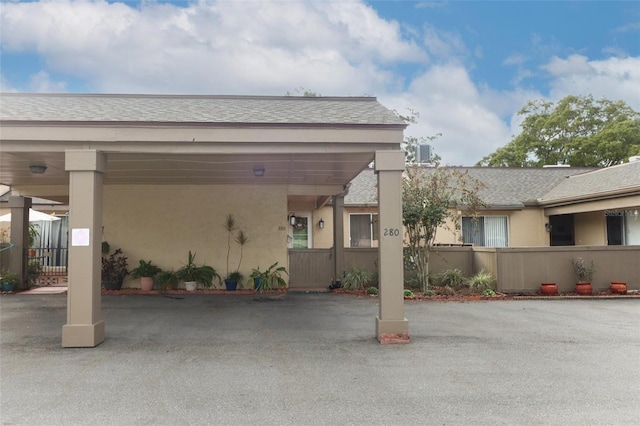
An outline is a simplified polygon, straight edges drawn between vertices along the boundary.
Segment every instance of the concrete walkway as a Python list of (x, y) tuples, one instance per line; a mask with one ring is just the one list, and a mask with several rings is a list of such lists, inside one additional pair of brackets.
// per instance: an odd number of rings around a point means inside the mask
[(380, 346), (374, 338), (374, 318), (377, 313), (377, 299), (330, 294), (288, 294), (280, 296), (186, 295), (182, 298), (169, 298), (158, 295), (103, 296), (103, 314), (107, 327), (107, 340), (95, 349), (61, 349), (61, 327), (66, 321), (66, 295), (17, 295), (0, 297), (1, 387), (0, 424), (5, 425), (175, 425), (198, 424), (233, 425), (310, 425), (545, 424), (640, 424), (640, 300), (584, 300), (469, 302), (406, 302), (412, 344)]

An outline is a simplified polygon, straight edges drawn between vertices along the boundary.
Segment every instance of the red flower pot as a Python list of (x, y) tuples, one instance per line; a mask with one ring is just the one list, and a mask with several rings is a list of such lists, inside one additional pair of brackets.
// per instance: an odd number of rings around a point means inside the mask
[(556, 283), (542, 283), (540, 287), (540, 291), (542, 295), (557, 295), (558, 293), (558, 287)]
[(611, 282), (610, 286), (610, 290), (612, 294), (626, 294), (627, 292), (627, 287), (626, 283), (620, 282)]
[(593, 289), (591, 283), (577, 283), (575, 287), (575, 292), (580, 295), (592, 295), (593, 291)]

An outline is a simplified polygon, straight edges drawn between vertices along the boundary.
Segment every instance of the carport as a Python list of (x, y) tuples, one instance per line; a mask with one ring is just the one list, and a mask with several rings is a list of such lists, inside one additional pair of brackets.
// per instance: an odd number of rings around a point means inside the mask
[[(141, 217), (141, 201), (146, 194), (158, 194), (149, 205), (156, 216), (182, 207), (175, 199), (197, 204), (201, 198), (209, 211), (194, 212), (184, 219), (173, 219), (160, 234), (171, 238), (172, 246), (200, 244), (187, 232), (191, 222), (216, 229), (206, 216), (228, 200), (231, 206), (245, 213), (248, 197), (255, 197), (256, 211), (244, 214), (262, 248), (286, 264), (287, 241), (278, 234), (287, 227), (288, 203), (307, 203), (319, 207), (332, 197), (338, 209), (347, 184), (373, 160), (378, 178), (378, 195), (380, 230), (379, 260), (380, 306), (374, 331), (379, 340), (389, 335), (408, 336), (408, 322), (404, 315), (403, 282), (401, 188), (404, 154), (400, 149), (405, 125), (394, 113), (384, 107), (374, 98), (193, 96), (132, 95), (2, 94), (0, 104), (0, 184), (11, 186), (12, 240), (18, 254), (26, 252), (26, 225), (31, 196), (69, 203), (70, 218), (69, 279), (67, 322), (62, 329), (63, 347), (93, 347), (103, 342), (105, 325), (101, 316), (100, 249), (105, 225), (135, 250), (161, 257), (167, 251), (153, 244), (159, 229), (132, 237), (139, 227), (125, 229), (130, 217)], [(341, 244), (334, 244), (335, 276), (342, 273)], [(24, 276), (24, 255), (11, 257), (11, 269)], [(342, 228), (337, 220), (332, 240), (342, 242)], [(235, 192), (246, 194), (242, 200), (232, 198)], [(147, 241), (136, 246), (136, 238)]]

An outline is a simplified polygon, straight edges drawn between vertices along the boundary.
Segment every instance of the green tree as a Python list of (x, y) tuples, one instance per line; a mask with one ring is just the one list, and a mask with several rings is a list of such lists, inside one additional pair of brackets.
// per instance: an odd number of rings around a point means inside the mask
[(564, 164), (579, 167), (606, 167), (627, 161), (629, 156), (640, 154), (640, 114), (622, 101), (611, 101), (606, 99), (594, 100), (592, 96), (567, 96), (556, 104), (542, 100), (530, 101), (517, 113), (525, 117), (521, 125), (522, 132), (513, 138), (510, 143), (479, 161), (476, 165), (511, 167), (540, 167), (547, 165)]
[(441, 227), (458, 230), (460, 226), (460, 219), (457, 212), (461, 211), (468, 215), (476, 216), (479, 209), (484, 205), (477, 193), (485, 186), (469, 175), (468, 171), (453, 167), (442, 167), (436, 157), (434, 167), (424, 167), (420, 165), (411, 163), (407, 164), (403, 184), (403, 223), (408, 243), (408, 261), (415, 268), (417, 281), (424, 293), (428, 288), (429, 265), (430, 253), (436, 237), (437, 230)]
[[(418, 138), (408, 136), (404, 141), (406, 156), (406, 169), (403, 180), (402, 204), (403, 208), (403, 222), (408, 248), (408, 261), (416, 272), (416, 280), (424, 293), (428, 290), (429, 262), (430, 254), (439, 227), (459, 229), (460, 223), (457, 210), (475, 216), (480, 207), (484, 205), (478, 195), (479, 190), (485, 186), (469, 175), (467, 171), (459, 168), (441, 166), (439, 157), (435, 156), (430, 166), (415, 163), (415, 153), (417, 145), (425, 140), (432, 141), (438, 138), (440, 134), (434, 136)], [(409, 109), (409, 115), (397, 115), (409, 124), (417, 122), (418, 113)]]

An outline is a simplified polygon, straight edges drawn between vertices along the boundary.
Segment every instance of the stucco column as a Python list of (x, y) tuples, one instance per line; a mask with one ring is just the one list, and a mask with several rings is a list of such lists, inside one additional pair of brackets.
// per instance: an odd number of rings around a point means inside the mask
[(27, 264), (26, 260), (29, 247), (29, 210), (32, 205), (32, 199), (19, 196), (9, 196), (9, 206), (11, 210), (11, 219), (10, 240), (13, 245), (10, 255), (8, 269), (18, 276), (18, 289), (25, 289), (28, 285)]
[(333, 248), (334, 260), (333, 264), (334, 268), (333, 274), (336, 281), (341, 281), (344, 270), (344, 257), (345, 253), (344, 244), (344, 195), (335, 195), (332, 197), (333, 211)]
[(404, 168), (404, 153), (400, 151), (376, 151), (375, 158), (375, 171), (378, 177), (379, 235), (379, 295), (380, 299), (379, 310), (379, 315), (376, 319), (376, 337), (382, 343), (405, 343), (409, 341), (408, 330), (408, 321), (405, 317), (403, 287), (404, 280), (403, 259), (402, 191), (402, 176)]
[(62, 327), (62, 347), (94, 347), (104, 341), (105, 329), (104, 322), (101, 318), (101, 240), (102, 218), (102, 197), (103, 175), (106, 171), (106, 159), (105, 154), (92, 150), (74, 150), (65, 152), (65, 169), (70, 172), (69, 203), (70, 220), (69, 249), (67, 324)]

